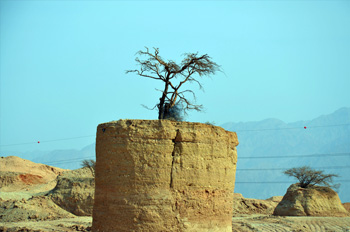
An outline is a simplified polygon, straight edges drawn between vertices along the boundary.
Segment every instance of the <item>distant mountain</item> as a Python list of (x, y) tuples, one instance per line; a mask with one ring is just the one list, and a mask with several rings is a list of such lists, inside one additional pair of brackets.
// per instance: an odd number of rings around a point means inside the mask
[(92, 145), (87, 146), (80, 150), (73, 150), (75, 149), (67, 150), (55, 150), (42, 155), (41, 156), (34, 159), (33, 160), (34, 162), (38, 162), (47, 164), (53, 166), (68, 169), (74, 169), (81, 168), (81, 164), (82, 160), (87, 159), (94, 159), (95, 161), (95, 144), (90, 144)]
[[(235, 192), (242, 193), (244, 197), (249, 198), (265, 199), (274, 196), (280, 196), (284, 195), (289, 185), (297, 181), (282, 174), (282, 169), (307, 165), (317, 168), (323, 166), (326, 173), (334, 173), (342, 176), (334, 181), (341, 184), (339, 191), (339, 195), (342, 202), (350, 202), (350, 181), (341, 181), (344, 180), (350, 180), (350, 108), (342, 108), (329, 115), (323, 115), (313, 120), (287, 123), (277, 119), (268, 119), (256, 122), (241, 122), (237, 123), (231, 122), (220, 125), (227, 130), (237, 132), (238, 138), (240, 143), (237, 148), (238, 152), (238, 162), (237, 167)], [(24, 153), (7, 152), (7, 156), (12, 155), (31, 160), (37, 163), (42, 163), (65, 169), (75, 169), (80, 168), (81, 161), (85, 159), (95, 159), (95, 144), (92, 144), (80, 150), (72, 150), (36, 151)], [(303, 157), (306, 155), (312, 155), (319, 154), (318, 156), (310, 157)], [(287, 158), (284, 156), (292, 156)]]
[(85, 159), (95, 159), (95, 143), (87, 146), (80, 150), (72, 149), (67, 149), (48, 151), (33, 151), (24, 153), (7, 151), (5, 156), (18, 156), (24, 159), (28, 159), (36, 163), (40, 163), (65, 169), (76, 169), (81, 168), (81, 162)]
[[(221, 126), (227, 130), (237, 132), (238, 138), (240, 143), (237, 148), (238, 152), (238, 162), (237, 167), (235, 192), (242, 193), (244, 197), (255, 198), (266, 198), (276, 195), (283, 195), (290, 184), (282, 182), (295, 182), (297, 181), (287, 177), (281, 172), (284, 170), (258, 170), (261, 169), (279, 169), (296, 167), (307, 165), (324, 170), (327, 173), (334, 173), (341, 176), (334, 181), (341, 184), (339, 194), (342, 202), (350, 202), (350, 181), (341, 181), (344, 180), (350, 180), (350, 108), (342, 108), (329, 115), (324, 115), (310, 121), (300, 121), (292, 123), (286, 123), (277, 119), (268, 119), (257, 122), (252, 122), (226, 123)], [(314, 154), (320, 154), (316, 156), (303, 157), (306, 155), (312, 155)], [(267, 182), (281, 182), (283, 183), (265, 183)], [(247, 169), (259, 169), (257, 170), (245, 170)], [(271, 156), (276, 158), (266, 158)], [(247, 182), (257, 182), (255, 183), (245, 183)]]

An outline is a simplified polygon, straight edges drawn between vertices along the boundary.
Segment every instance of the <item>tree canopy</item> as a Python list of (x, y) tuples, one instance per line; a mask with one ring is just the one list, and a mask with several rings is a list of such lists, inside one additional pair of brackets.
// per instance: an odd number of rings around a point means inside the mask
[(89, 169), (91, 172), (94, 178), (95, 176), (95, 171), (96, 161), (91, 159), (89, 160), (84, 160), (81, 162), (81, 166), (84, 167), (90, 168)]
[(332, 187), (336, 188), (340, 186), (336, 185), (332, 185), (333, 181), (333, 177), (338, 177), (338, 175), (334, 174), (326, 174), (321, 170), (315, 170), (308, 166), (301, 166), (303, 167), (293, 168), (284, 171), (284, 174), (297, 178), (299, 181), (299, 186), (303, 188), (306, 188), (310, 186), (317, 185), (323, 185), (328, 187)]
[[(126, 73), (135, 73), (140, 76), (157, 80), (164, 82), (164, 89), (160, 90), (162, 93), (156, 106), (158, 110), (158, 119), (166, 119), (178, 117), (179, 109), (182, 109), (185, 113), (189, 110), (195, 110), (199, 111), (202, 109), (202, 105), (195, 105), (186, 95), (191, 94), (195, 101), (195, 94), (192, 90), (188, 89), (183, 90), (183, 85), (188, 82), (197, 83), (200, 89), (202, 89), (202, 85), (196, 77), (210, 76), (218, 71), (221, 71), (220, 66), (211, 60), (211, 58), (207, 54), (203, 55), (198, 55), (198, 53), (186, 53), (184, 58), (180, 64), (178, 64), (171, 60), (165, 61), (159, 54), (159, 49), (155, 47), (153, 53), (145, 46), (145, 51), (139, 50), (136, 55), (147, 57), (142, 61), (138, 56), (135, 60), (140, 67), (139, 69), (131, 70), (127, 70)], [(177, 110), (173, 109), (177, 106)]]

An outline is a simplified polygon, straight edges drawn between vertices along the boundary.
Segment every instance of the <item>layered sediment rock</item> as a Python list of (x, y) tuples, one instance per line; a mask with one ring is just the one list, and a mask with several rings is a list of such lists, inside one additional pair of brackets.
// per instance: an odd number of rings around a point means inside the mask
[(306, 188), (302, 188), (297, 184), (292, 184), (288, 189), (281, 202), (277, 206), (274, 211), (274, 215), (283, 216), (344, 216), (348, 216), (350, 215), (341, 203), (338, 195), (335, 191), (328, 187), (318, 186), (313, 186)]
[(91, 172), (88, 168), (82, 168), (72, 171), (68, 171), (57, 177), (57, 184), (54, 189), (52, 189), (48, 195), (50, 199), (62, 208), (75, 215), (80, 216), (92, 216), (94, 198), (95, 184), (93, 176)]
[(14, 156), (9, 156), (7, 157), (0, 157), (0, 192), (13, 192), (21, 189), (32, 190), (38, 192), (33, 189), (37, 189), (40, 191), (46, 191), (37, 187), (40, 185), (44, 185), (55, 180), (57, 176), (67, 170), (42, 164), (35, 163), (29, 160), (27, 160)]
[(108, 123), (100, 124), (97, 129), (96, 154), (96, 182), (95, 200), (93, 214), (93, 231), (232, 231), (232, 208), (237, 156), (236, 147), (238, 143), (236, 133), (226, 131), (219, 127), (197, 123), (181, 122), (176, 122), (165, 120), (121, 120)]
[(234, 195), (234, 200), (233, 207), (234, 217), (237, 216), (244, 215), (257, 214), (261, 214), (272, 215), (275, 209), (278, 204), (282, 199), (282, 196), (275, 196), (265, 200), (248, 198), (243, 198), (242, 194), (236, 193)]

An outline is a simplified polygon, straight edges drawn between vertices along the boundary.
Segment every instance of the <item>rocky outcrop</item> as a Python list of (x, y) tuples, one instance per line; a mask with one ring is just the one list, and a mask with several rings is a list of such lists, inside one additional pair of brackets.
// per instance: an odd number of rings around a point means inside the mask
[(281, 202), (277, 206), (274, 211), (274, 215), (283, 216), (334, 216), (349, 216), (349, 214), (343, 206), (340, 200), (338, 195), (335, 191), (328, 187), (318, 186), (314, 186), (306, 188), (302, 188), (297, 184), (292, 184), (288, 189)]
[(265, 200), (246, 198), (243, 197), (242, 194), (235, 193), (234, 195), (233, 210), (233, 215), (235, 216), (246, 215), (257, 214), (261, 214), (272, 215), (275, 209), (278, 204), (282, 199), (282, 197), (280, 196), (275, 196)]
[(348, 202), (344, 203), (343, 204), (344, 208), (350, 213), (350, 203)]
[(82, 168), (72, 171), (68, 171), (57, 177), (57, 186), (47, 195), (50, 199), (62, 208), (75, 215), (80, 216), (92, 216), (94, 198), (95, 184), (94, 179), (91, 172), (88, 168)]
[(62, 173), (66, 170), (42, 164), (40, 164), (14, 156), (10, 156), (6, 157), (0, 157), (0, 192), (11, 192), (16, 191), (24, 189), (28, 191), (33, 189), (31, 188), (37, 188), (40, 192), (43, 189), (38, 189), (38, 185), (46, 184), (55, 180), (58, 175)]
[(219, 127), (199, 123), (177, 122), (166, 120), (121, 120), (102, 124), (97, 127), (96, 152), (96, 188), (93, 215), (93, 231), (232, 231), (232, 208), (237, 156), (236, 147), (238, 143), (236, 133), (226, 131)]
[(343, 203), (344, 208), (350, 213), (350, 204), (348, 201), (347, 203)]

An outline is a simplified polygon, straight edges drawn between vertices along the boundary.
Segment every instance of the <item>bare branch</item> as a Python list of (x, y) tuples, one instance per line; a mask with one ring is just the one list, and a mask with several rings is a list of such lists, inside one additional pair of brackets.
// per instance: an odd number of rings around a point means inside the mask
[(152, 108), (150, 108), (143, 104), (141, 104), (143, 107), (149, 110), (153, 110), (158, 106), (156, 105)]
[(164, 80), (160, 77), (156, 77), (148, 75), (143, 74), (144, 71), (142, 69), (141, 72), (138, 70), (128, 70), (127, 69), (126, 74), (134, 72), (138, 75), (144, 77), (146, 77), (159, 80)]
[(91, 159), (89, 160), (83, 160), (81, 163), (81, 165), (83, 168), (86, 167), (90, 170), (92, 175), (93, 175), (94, 178), (95, 176), (95, 171), (96, 161)]
[[(221, 71), (220, 66), (213, 62), (207, 54), (200, 56), (196, 53), (187, 53), (182, 61), (180, 65), (171, 60), (166, 61), (161, 57), (159, 55), (159, 49), (154, 47), (152, 53), (147, 46), (144, 51), (140, 50), (136, 54), (140, 56), (145, 56), (146, 60), (141, 60), (137, 56), (135, 60), (140, 67), (138, 70), (127, 70), (126, 73), (134, 73), (140, 76), (163, 81), (164, 83), (164, 90), (156, 90), (162, 92), (162, 95), (157, 106), (159, 113), (158, 118), (160, 119), (167, 118), (167, 114), (171, 112), (171, 108), (176, 106), (177, 101), (182, 106), (184, 111), (191, 110), (201, 110), (203, 106), (193, 104), (186, 98), (185, 93), (191, 93), (194, 100), (196, 100), (194, 92), (191, 90), (178, 91), (187, 82), (196, 82), (201, 90), (203, 87), (199, 80), (193, 76), (197, 73), (199, 77), (212, 75), (217, 71)], [(178, 109), (173, 112), (178, 112)]]

